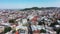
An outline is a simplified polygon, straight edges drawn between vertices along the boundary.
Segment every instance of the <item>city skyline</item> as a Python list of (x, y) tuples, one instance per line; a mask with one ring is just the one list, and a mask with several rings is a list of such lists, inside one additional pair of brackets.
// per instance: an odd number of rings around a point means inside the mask
[(18, 8), (16, 9), (20, 8), (20, 9), (33, 7), (60, 7), (60, 0), (0, 0), (0, 9), (14, 9)]

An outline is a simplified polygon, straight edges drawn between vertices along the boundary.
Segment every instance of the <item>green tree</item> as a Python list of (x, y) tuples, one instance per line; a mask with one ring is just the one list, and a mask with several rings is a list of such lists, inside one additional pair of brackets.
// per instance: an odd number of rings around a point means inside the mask
[(16, 23), (15, 19), (11, 19), (10, 18), (9, 23)]
[(10, 31), (11, 31), (11, 27), (8, 27), (4, 29), (4, 33), (6, 33)]

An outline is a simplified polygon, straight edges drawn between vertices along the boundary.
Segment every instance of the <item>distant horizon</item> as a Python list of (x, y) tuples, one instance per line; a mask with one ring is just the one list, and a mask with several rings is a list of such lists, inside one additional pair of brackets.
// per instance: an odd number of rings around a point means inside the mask
[[(4, 8), (7, 9), (26, 9), (24, 8)], [(36, 7), (39, 8), (51, 8), (49, 7)], [(34, 8), (32, 7), (27, 7), (30, 8)], [(60, 7), (56, 7), (56, 8), (60, 8)]]
[(45, 7), (60, 7), (60, 0), (0, 0), (0, 9), (21, 9), (34, 7), (40, 7), (38, 8)]
[[(32, 7), (26, 7), (24, 8), (0, 8), (1, 9), (21, 9), (30, 8), (34, 8)], [(37, 7), (40, 8), (48, 8), (46, 7)], [(60, 7), (56, 7), (56, 8), (60, 8)]]

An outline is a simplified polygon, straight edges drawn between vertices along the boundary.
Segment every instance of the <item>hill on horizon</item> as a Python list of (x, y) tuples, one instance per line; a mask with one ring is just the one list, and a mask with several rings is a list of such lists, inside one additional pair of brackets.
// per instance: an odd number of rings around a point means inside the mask
[(32, 10), (44, 10), (55, 9), (60, 9), (60, 7), (40, 7), (42, 8), (37, 7), (33, 7), (31, 8), (27, 8), (19, 10), (21, 11)]

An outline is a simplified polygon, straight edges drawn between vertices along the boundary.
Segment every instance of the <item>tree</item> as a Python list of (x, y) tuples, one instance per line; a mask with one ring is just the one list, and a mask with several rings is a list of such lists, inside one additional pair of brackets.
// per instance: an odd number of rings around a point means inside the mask
[(11, 19), (10, 18), (9, 23), (16, 23), (15, 19)]
[(6, 33), (10, 31), (11, 31), (11, 27), (8, 27), (4, 29), (4, 33)]

